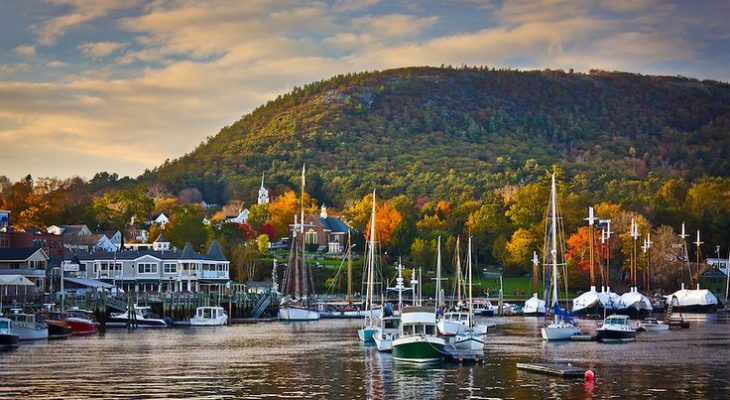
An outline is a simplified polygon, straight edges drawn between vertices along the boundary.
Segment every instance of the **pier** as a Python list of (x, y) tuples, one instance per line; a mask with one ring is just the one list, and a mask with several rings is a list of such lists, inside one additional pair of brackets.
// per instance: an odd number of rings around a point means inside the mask
[(520, 370), (543, 374), (547, 375), (558, 376), (566, 378), (583, 378), (586, 370), (582, 368), (575, 367), (569, 364), (563, 364), (551, 363), (547, 364), (533, 363), (517, 363), (517, 369)]

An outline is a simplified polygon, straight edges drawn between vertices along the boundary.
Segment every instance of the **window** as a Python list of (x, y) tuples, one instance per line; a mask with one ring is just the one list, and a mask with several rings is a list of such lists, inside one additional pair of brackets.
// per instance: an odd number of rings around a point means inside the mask
[(177, 273), (177, 264), (175, 263), (163, 263), (163, 272), (166, 273)]
[(311, 229), (305, 233), (305, 243), (308, 244), (314, 244), (318, 243), (317, 236), (317, 232)]
[(137, 265), (138, 269), (138, 273), (142, 274), (143, 273), (157, 273), (157, 263), (138, 263)]

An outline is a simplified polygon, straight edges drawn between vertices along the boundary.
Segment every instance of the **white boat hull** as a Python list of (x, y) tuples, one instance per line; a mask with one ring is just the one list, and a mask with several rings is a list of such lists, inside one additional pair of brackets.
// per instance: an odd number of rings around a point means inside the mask
[(40, 340), (48, 338), (48, 329), (38, 329), (30, 328), (23, 326), (19, 324), (15, 324), (13, 329), (14, 333), (18, 335), (19, 340), (23, 341), (30, 340)]
[(579, 329), (573, 325), (569, 324), (561, 323), (556, 324), (551, 324), (541, 329), (541, 335), (544, 340), (551, 341), (570, 340), (570, 337), (581, 333)]
[(642, 324), (642, 328), (647, 332), (659, 332), (668, 331), (669, 329), (669, 325), (667, 324), (661, 323), (659, 324)]
[(279, 309), (279, 319), (283, 321), (312, 321), (321, 319), (319, 311), (302, 308), (292, 307), (283, 307)]
[(484, 344), (483, 335), (475, 333), (467, 333), (455, 336), (454, 341), (454, 347), (459, 350), (482, 351), (484, 350)]
[(228, 317), (224, 315), (224, 317), (212, 319), (213, 318), (200, 318), (194, 317), (190, 319), (190, 326), (222, 326), (227, 324)]
[(444, 336), (454, 336), (460, 333), (463, 333), (466, 328), (467, 321), (457, 321), (442, 319), (438, 321), (437, 325), (439, 333)]

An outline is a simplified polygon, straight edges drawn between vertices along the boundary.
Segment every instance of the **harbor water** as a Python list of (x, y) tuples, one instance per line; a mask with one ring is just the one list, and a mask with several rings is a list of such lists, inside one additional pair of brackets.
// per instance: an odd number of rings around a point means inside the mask
[[(442, 364), (425, 367), (404, 364), (359, 343), (356, 332), (361, 321), (326, 320), (310, 323), (267, 323), (214, 328), (181, 328), (157, 330), (110, 330), (104, 335), (23, 344), (16, 350), (0, 354), (0, 399), (180, 399), (341, 398), (436, 399), (626, 398), (730, 399), (730, 333), (727, 315), (721, 315), (689, 316), (692, 324), (689, 330), (639, 334), (636, 342), (625, 344), (602, 344), (594, 342), (545, 343), (538, 338), (542, 319), (514, 317), (493, 319), (499, 326), (488, 335), (486, 342), (487, 363), (475, 366)], [(590, 385), (582, 380), (546, 376), (516, 370), (516, 362), (563, 362), (584, 368), (591, 367), (596, 373), (596, 381)]]

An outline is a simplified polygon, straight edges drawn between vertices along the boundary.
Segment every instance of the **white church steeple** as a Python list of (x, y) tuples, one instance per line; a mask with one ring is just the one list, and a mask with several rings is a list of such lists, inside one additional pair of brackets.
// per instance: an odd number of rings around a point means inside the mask
[(264, 185), (264, 175), (262, 172), (262, 176), (261, 187), (259, 188), (258, 195), (258, 204), (260, 205), (269, 203), (269, 195), (268, 190)]

